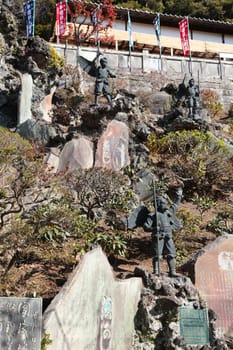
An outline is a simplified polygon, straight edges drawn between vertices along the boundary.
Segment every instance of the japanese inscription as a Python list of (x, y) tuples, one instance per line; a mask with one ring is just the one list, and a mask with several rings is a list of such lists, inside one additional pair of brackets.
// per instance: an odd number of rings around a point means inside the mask
[(189, 345), (208, 344), (209, 342), (209, 330), (208, 313), (207, 309), (194, 309), (190, 307), (180, 307), (180, 331), (181, 335)]
[(0, 300), (0, 350), (40, 350), (41, 346), (41, 336), (42, 314), (42, 299), (36, 298), (12, 298), (2, 297)]

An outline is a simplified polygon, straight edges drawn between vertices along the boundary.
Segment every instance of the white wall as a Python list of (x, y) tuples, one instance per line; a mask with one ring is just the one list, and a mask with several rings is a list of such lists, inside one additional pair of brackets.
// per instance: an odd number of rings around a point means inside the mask
[(164, 36), (179, 38), (180, 38), (179, 29), (178, 27), (176, 28), (165, 26), (161, 26), (161, 35)]
[(231, 35), (225, 34), (224, 36), (225, 40), (225, 44), (231, 44), (232, 46), (233, 42), (233, 35)]
[[(207, 41), (211, 42), (222, 43), (222, 34), (220, 33), (214, 33), (195, 30), (192, 30), (193, 40)], [(132, 32), (142, 33), (149, 34), (155, 34), (153, 23), (143, 24), (141, 23), (131, 22), (132, 30)], [(180, 38), (179, 29), (179, 28), (165, 26), (161, 26), (161, 35), (171, 37)], [(125, 21), (121, 20), (117, 20), (113, 22), (113, 24), (112, 29), (121, 30), (125, 31), (126, 30), (125, 25)], [(227, 35), (226, 33), (225, 38), (225, 43), (228, 44), (233, 44), (233, 35)]]
[(121, 30), (125, 30), (125, 21), (121, 20), (115, 20), (114, 22), (113, 20), (112, 29)]
[(222, 43), (222, 34), (218, 33), (205, 32), (201, 31), (194, 30), (193, 32), (192, 30), (193, 38), (191, 39), (196, 40), (206, 41), (213, 42)]

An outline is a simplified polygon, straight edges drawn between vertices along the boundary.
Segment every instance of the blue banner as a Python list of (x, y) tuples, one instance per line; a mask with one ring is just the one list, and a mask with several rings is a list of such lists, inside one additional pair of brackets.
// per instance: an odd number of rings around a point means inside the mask
[(127, 27), (129, 35), (129, 46), (130, 50), (132, 47), (132, 50), (134, 46), (132, 34), (131, 20), (129, 10), (128, 13), (128, 20)]
[(161, 33), (160, 24), (160, 15), (161, 14), (157, 13), (153, 21), (155, 33), (157, 38), (158, 43), (160, 44), (160, 37)]
[(34, 26), (35, 8), (35, 2), (34, 0), (30, 0), (23, 4), (25, 17), (26, 25), (26, 31), (27, 37), (32, 36), (34, 36)]

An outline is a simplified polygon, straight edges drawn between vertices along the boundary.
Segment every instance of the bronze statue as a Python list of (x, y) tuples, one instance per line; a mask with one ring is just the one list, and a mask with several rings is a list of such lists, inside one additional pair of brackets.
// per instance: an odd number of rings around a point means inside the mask
[(197, 116), (197, 112), (200, 106), (200, 95), (199, 86), (194, 84), (196, 83), (192, 77), (189, 81), (187, 88), (187, 103), (189, 111), (188, 117), (193, 119)]
[(95, 95), (95, 104), (98, 105), (98, 98), (101, 94), (102, 93), (106, 98), (109, 104), (110, 102), (111, 104), (111, 97), (109, 87), (109, 83), (108, 81), (109, 77), (114, 78), (117, 76), (112, 72), (110, 70), (107, 65), (107, 57), (103, 57), (99, 59), (100, 64), (97, 68), (96, 76)]
[(181, 224), (175, 215), (178, 209), (182, 196), (182, 188), (178, 188), (175, 193), (174, 200), (171, 206), (169, 206), (167, 200), (161, 196), (155, 197), (155, 209), (154, 213), (150, 213), (146, 206), (141, 206), (135, 209), (133, 213), (127, 218), (127, 229), (133, 229), (137, 227), (143, 227), (144, 231), (152, 233), (152, 239), (153, 257), (152, 261), (153, 267), (153, 273), (160, 276), (160, 261), (161, 257), (166, 258), (169, 269), (169, 275), (172, 277), (176, 277), (176, 251), (173, 239), (173, 230), (182, 228)]
[(179, 188), (176, 193), (176, 198), (172, 205), (168, 207), (168, 203), (165, 198), (160, 196), (156, 198), (157, 210), (153, 213), (148, 214), (145, 222), (143, 226), (144, 230), (148, 232), (152, 232), (152, 244), (154, 256), (153, 259), (153, 272), (157, 275), (161, 274), (159, 267), (161, 256), (167, 259), (169, 270), (169, 274), (172, 278), (177, 276), (175, 262), (176, 264), (176, 251), (172, 233), (173, 230), (181, 228), (181, 225), (175, 215), (178, 209), (179, 204), (181, 200), (182, 194), (182, 190), (183, 189)]
[(98, 100), (99, 96), (103, 93), (103, 94), (106, 98), (109, 104), (110, 103), (111, 103), (112, 98), (111, 98), (109, 86), (109, 78), (115, 78), (116, 76), (109, 68), (107, 64), (107, 58), (105, 57), (100, 53), (98, 53), (94, 60), (90, 61), (85, 58), (81, 56), (78, 57), (78, 61), (83, 70), (87, 72), (90, 76), (92, 76), (96, 78), (95, 87), (95, 105), (98, 105)]

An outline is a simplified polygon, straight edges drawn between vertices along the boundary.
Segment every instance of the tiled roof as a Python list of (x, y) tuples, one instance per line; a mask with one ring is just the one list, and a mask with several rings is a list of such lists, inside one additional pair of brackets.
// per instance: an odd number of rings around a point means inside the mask
[[(193, 17), (189, 17), (190, 29), (197, 29), (201, 30), (203, 29), (207, 31), (216, 32), (220, 31), (226, 33), (233, 34), (233, 22), (224, 21)], [(131, 20), (134, 21), (144, 23), (152, 23), (156, 13), (151, 11), (145, 11), (137, 9), (130, 9), (116, 6), (117, 12), (117, 18), (125, 19), (127, 15), (128, 11), (130, 11)], [(179, 21), (183, 19), (185, 16), (166, 14), (168, 13), (161, 13), (160, 16), (161, 25), (177, 26)]]

